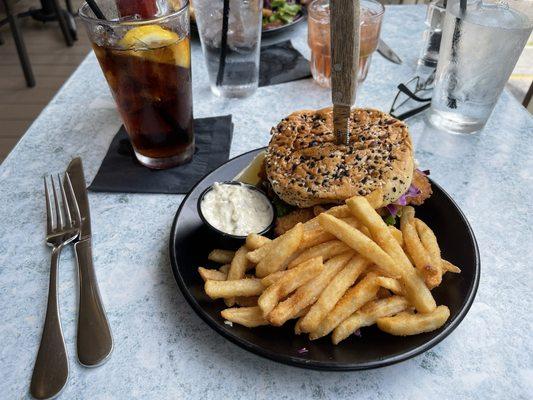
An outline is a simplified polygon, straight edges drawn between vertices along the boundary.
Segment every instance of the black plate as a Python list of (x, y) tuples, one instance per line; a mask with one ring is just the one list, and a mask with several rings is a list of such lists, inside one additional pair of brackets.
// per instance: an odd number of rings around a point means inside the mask
[[(231, 327), (225, 324), (219, 313), (225, 306), (222, 300), (212, 301), (204, 294), (202, 281), (196, 267), (206, 265), (208, 252), (215, 247), (229, 248), (222, 238), (215, 236), (204, 226), (197, 212), (197, 199), (204, 189), (216, 181), (230, 180), (247, 165), (261, 149), (257, 149), (234, 158), (206, 176), (187, 195), (176, 214), (171, 231), (170, 242), (171, 263), (175, 278), (186, 299), (198, 315), (213, 329), (229, 340), (247, 350), (276, 361), (300, 367), (327, 370), (359, 370), (381, 367), (409, 359), (435, 346), (455, 329), (467, 313), (475, 297), (480, 277), (480, 268), (478, 247), (472, 230), (465, 217), (453, 200), (433, 181), (433, 195), (423, 205), (416, 208), (417, 216), (428, 223), (438, 237), (444, 258), (459, 266), (462, 270), (461, 274), (446, 274), (441, 285), (433, 291), (437, 303), (447, 305), (451, 312), (451, 316), (444, 327), (434, 332), (406, 337), (397, 337), (386, 334), (374, 327), (362, 328), (362, 338), (352, 336), (334, 347), (329, 336), (315, 341), (309, 341), (305, 335), (295, 335), (293, 331), (294, 322), (290, 322), (279, 328), (269, 326), (250, 329), (235, 324)], [(305, 347), (309, 352), (299, 355), (298, 350)]]
[[(262, 38), (268, 38), (285, 32), (289, 32), (296, 25), (304, 21), (306, 17), (306, 13), (302, 10), (299, 14), (297, 14), (292, 22), (281, 26), (268, 29), (262, 29)], [(194, 35), (198, 36), (198, 27), (195, 21), (191, 20), (191, 25), (190, 23), (191, 31)]]

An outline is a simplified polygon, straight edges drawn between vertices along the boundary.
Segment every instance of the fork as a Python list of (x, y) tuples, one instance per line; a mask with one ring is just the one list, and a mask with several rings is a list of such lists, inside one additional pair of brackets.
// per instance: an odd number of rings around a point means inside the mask
[[(45, 176), (44, 185), (46, 201), (46, 244), (52, 248), (49, 289), (46, 315), (39, 349), (35, 363), (30, 388), (30, 392), (33, 397), (39, 399), (47, 399), (55, 397), (63, 388), (68, 378), (68, 368), (67, 353), (63, 337), (60, 320), (57, 291), (57, 281), (59, 260), (61, 251), (65, 245), (71, 242), (80, 235), (81, 217), (69, 176), (66, 174), (66, 185), (61, 185), (61, 176), (57, 176), (59, 192), (61, 197), (60, 201), (54, 178), (50, 176), (52, 196)], [(73, 205), (74, 210), (69, 209), (69, 204)]]

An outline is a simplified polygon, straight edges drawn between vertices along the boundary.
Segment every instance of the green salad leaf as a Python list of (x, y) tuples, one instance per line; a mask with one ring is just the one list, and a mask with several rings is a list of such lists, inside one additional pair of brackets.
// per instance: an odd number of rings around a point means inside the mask
[(301, 5), (292, 3), (289, 3), (285, 0), (272, 0), (271, 5), (272, 15), (264, 18), (264, 23), (269, 23), (280, 22), (283, 24), (287, 24), (293, 22), (295, 16), (299, 13), (301, 9)]
[(396, 221), (396, 220), (395, 216), (389, 214), (385, 219), (384, 217), (384, 222), (388, 225), (395, 225)]

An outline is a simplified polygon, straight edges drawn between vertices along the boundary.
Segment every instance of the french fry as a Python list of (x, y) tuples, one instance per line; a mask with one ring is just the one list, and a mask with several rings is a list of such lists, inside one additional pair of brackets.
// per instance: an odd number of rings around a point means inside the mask
[(227, 275), (229, 271), (230, 265), (231, 264), (225, 264), (221, 266), (218, 270), (221, 272), (226, 274)]
[(281, 270), (268, 275), (260, 280), (265, 288), (266, 288), (278, 281), (278, 280), (289, 272), (289, 270)]
[(263, 292), (264, 288), (259, 279), (251, 278), (244, 278), (246, 279), (218, 281), (209, 280), (205, 282), (204, 289), (207, 295), (212, 299), (225, 298), (229, 298), (239, 296), (254, 296), (259, 295)]
[(404, 291), (402, 286), (400, 282), (396, 279), (382, 276), (380, 276), (376, 278), (376, 284), (377, 284), (381, 287), (389, 290), (393, 292), (394, 294), (399, 295), (404, 295)]
[(300, 223), (274, 240), (257, 234), (248, 234), (245, 245), (235, 251), (216, 249), (209, 254), (209, 260), (224, 264), (217, 269), (198, 267), (198, 273), (204, 281), (204, 291), (211, 299), (223, 299), (229, 307), (220, 313), (228, 325), (233, 322), (250, 328), (263, 325), (281, 326), (290, 319), (297, 319), (295, 334), (308, 333), (310, 339), (314, 340), (332, 333), (331, 340), (336, 345), (362, 327), (377, 324), (383, 331), (399, 336), (412, 335), (437, 329), (446, 323), (450, 313), (446, 306), (437, 307), (429, 289), (441, 283), (442, 275), (447, 272), (460, 273), (461, 269), (442, 258), (437, 240), (432, 230), (422, 221), (415, 217), (413, 207), (405, 207), (399, 229), (386, 225), (375, 209), (383, 199), (381, 190), (366, 198), (357, 196), (350, 199), (345, 204), (327, 209), (319, 205), (313, 210), (315, 217), (304, 223)]
[(229, 280), (241, 279), (244, 277), (247, 267), (249, 263), (246, 256), (248, 252), (247, 246), (241, 246), (235, 253), (235, 255), (230, 265), (227, 278)]
[[(393, 262), (402, 278), (402, 282), (405, 289), (406, 295), (418, 311), (427, 313), (435, 309), (436, 305), (430, 291), (421, 278), (416, 272), (403, 250), (394, 238), (384, 221), (370, 205), (366, 199), (362, 197), (353, 197), (346, 202), (352, 212), (370, 231), (374, 239), (388, 255)], [(403, 240), (407, 241), (405, 234), (402, 229)], [(410, 207), (405, 207), (402, 213), (402, 220), (404, 211)], [(383, 267), (385, 266), (375, 261), (379, 266)], [(362, 251), (361, 255), (366, 255)]]
[(275, 244), (275, 243), (279, 243), (282, 237), (283, 236), (280, 236), (275, 239), (259, 248), (249, 252), (248, 251), (247, 258), (251, 263), (258, 264), (266, 255)]
[(383, 287), (379, 287), (376, 297), (377, 299), (381, 299), (386, 298), (391, 296), (391, 292), (387, 289)]
[(312, 332), (316, 330), (321, 322), (325, 317), (335, 306), (340, 299), (353, 284), (368, 265), (367, 260), (356, 254), (331, 281), (321, 294), (317, 301), (312, 305), (310, 310), (302, 319), (299, 323), (299, 329), (303, 332)]
[(246, 247), (251, 251), (258, 249), (267, 244), (272, 242), (272, 240), (264, 236), (259, 235), (255, 233), (252, 233), (247, 236), (246, 241)]
[(340, 218), (353, 217), (353, 216), (349, 209), (346, 205), (338, 205), (340, 206), (335, 206), (327, 210), (326, 213), (335, 217)]
[(400, 246), (401, 247), (403, 247), (403, 236), (402, 231), (393, 226), (388, 226), (389, 230), (393, 236)]
[[(231, 262), (227, 277), (227, 280), (233, 280), (242, 279), (244, 276), (249, 263), (246, 257), (248, 250), (245, 246), (241, 246), (236, 252)], [(225, 300), (227, 306), (232, 307), (235, 303), (235, 299), (229, 298)]]
[(434, 233), (424, 222), (417, 218), (415, 218), (414, 223), (419, 237), (422, 244), (426, 250), (429, 255), (431, 261), (431, 265), (436, 268), (436, 274), (432, 281), (432, 285), (437, 286), (441, 284), (442, 278), (442, 264), (441, 253), (436, 237)]
[[(370, 261), (378, 265), (390, 276), (401, 276), (409, 298), (417, 308), (428, 312), (436, 307), (434, 299), (422, 280), (411, 265), (403, 266), (389, 255), (372, 240), (359, 231), (340, 220), (325, 214), (320, 214), (319, 219), (321, 225), (355, 250)], [(393, 242), (396, 247), (398, 243), (393, 239), (388, 229), (384, 229), (390, 238), (389, 242)], [(398, 252), (406, 256), (400, 248)]]
[(415, 335), (420, 333), (433, 331), (443, 326), (449, 318), (450, 314), (448, 307), (441, 305), (434, 310), (433, 312), (425, 314), (416, 313), (418, 314), (401, 313), (395, 316), (378, 318), (377, 323), (379, 329), (392, 335), (401, 336)]
[(337, 239), (332, 241), (328, 241), (312, 247), (305, 250), (301, 253), (288, 264), (289, 269), (294, 267), (306, 261), (315, 257), (321, 256), (325, 262), (326, 261), (335, 256), (346, 252), (352, 250), (347, 245)]
[(253, 307), (258, 305), (258, 296), (251, 296), (249, 297), (236, 297), (235, 300), (235, 304), (236, 304), (242, 307)]
[(280, 270), (283, 266), (285, 261), (297, 250), (303, 235), (303, 225), (299, 223), (283, 235), (278, 238), (282, 239), (277, 243), (273, 242), (274, 245), (271, 247), (269, 251), (260, 262), (256, 265), (256, 275), (261, 278)]
[(368, 267), (367, 272), (373, 272), (378, 276), (382, 276), (399, 280), (401, 279), (401, 275), (393, 275), (391, 274), (383, 268), (375, 264), (372, 264)]
[(323, 230), (323, 229), (319, 227), (313, 230), (304, 231), (303, 237), (298, 250), (304, 250), (322, 243), (330, 241), (335, 239), (335, 236)]
[[(338, 218), (353, 217), (348, 207), (344, 204), (345, 205), (334, 206), (325, 211), (325, 213), (329, 214)], [(313, 230), (320, 227), (320, 226), (316, 217), (304, 223), (304, 230), (307, 231)]]
[(440, 248), (438, 244), (437, 239), (434, 233), (425, 222), (417, 218), (414, 218), (415, 227), (422, 243), (428, 252), (433, 262), (438, 266), (441, 262), (441, 253)]
[(229, 308), (222, 311), (221, 315), (225, 320), (245, 326), (251, 328), (264, 325), (268, 325), (268, 323), (265, 319), (259, 307), (255, 306), (256, 307), (251, 307)]
[(360, 231), (352, 227), (343, 221), (327, 214), (322, 214), (318, 217), (320, 223), (324, 228), (326, 230), (330, 232), (343, 242), (360, 254), (366, 257), (371, 261), (385, 268), (389, 265), (394, 270), (399, 270), (391, 258), (374, 242)]
[(203, 268), (205, 267), (200, 267), (199, 266), (198, 271), (204, 282), (208, 280), (223, 281), (225, 281), (228, 275), (218, 270)]
[(461, 269), (450, 262), (446, 260), (442, 259), (443, 272), (461, 273)]
[(283, 239), (283, 238), (288, 232), (283, 235), (279, 236), (273, 240), (254, 250), (249, 252), (247, 255), (248, 260), (253, 263), (257, 264), (269, 253), (271, 249), (278, 245)]
[(406, 298), (399, 296), (392, 296), (387, 298), (372, 301), (364, 306), (358, 311), (344, 321), (333, 331), (332, 338), (332, 343), (337, 344), (349, 336), (362, 327), (373, 325), (380, 318), (396, 314), (403, 311), (409, 307), (409, 303)]
[(379, 287), (375, 282), (376, 276), (374, 273), (368, 273), (362, 280), (353, 287), (349, 289), (320, 323), (318, 327), (314, 331), (310, 332), (310, 339), (314, 340), (327, 335), (332, 331), (347, 318), (368, 302), (375, 298)]
[(316, 277), (297, 289), (292, 295), (285, 300), (279, 303), (271, 312), (267, 318), (272, 325), (279, 326), (283, 325), (288, 320), (294, 318), (305, 308), (313, 304), (318, 298), (320, 294), (332, 279), (343, 267), (353, 255), (353, 252), (347, 252), (347, 253), (337, 256), (327, 261), (324, 265), (323, 271)]
[(234, 251), (219, 249), (215, 249), (210, 252), (208, 256), (208, 260), (222, 264), (226, 264), (231, 263), (232, 260), (235, 254), (235, 252)]
[(285, 274), (273, 284), (266, 288), (259, 298), (258, 303), (265, 317), (270, 313), (279, 302), (279, 301), (310, 280), (318, 275), (324, 268), (321, 257), (315, 257), (292, 269)]
[[(439, 276), (439, 271), (436, 266), (432, 265), (432, 261), (428, 252), (422, 243), (419, 237), (414, 224), (414, 209), (408, 206), (403, 208), (400, 223), (406, 249), (413, 260), (416, 267), (423, 275), (426, 285), (431, 289), (440, 283)], [(424, 312), (430, 312), (428, 311), (418, 310)]]
[(370, 193), (369, 195), (365, 196), (366, 199), (373, 209), (377, 209), (382, 207), (384, 206), (383, 202), (384, 202), (383, 190), (379, 189), (377, 189)]

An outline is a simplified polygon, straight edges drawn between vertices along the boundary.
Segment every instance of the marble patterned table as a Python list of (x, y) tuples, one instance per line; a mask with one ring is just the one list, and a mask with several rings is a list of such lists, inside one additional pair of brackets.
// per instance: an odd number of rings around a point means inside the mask
[[(366, 372), (332, 373), (303, 370), (262, 359), (239, 348), (219, 336), (194, 314), (176, 287), (169, 264), (168, 239), (172, 219), (183, 195), (89, 194), (93, 219), (95, 266), (115, 339), (114, 353), (106, 364), (96, 369), (84, 369), (75, 360), (75, 337), (77, 290), (73, 254), (66, 250), (60, 266), (60, 306), (71, 371), (62, 399), (362, 399), (527, 399), (533, 395), (533, 373), (531, 321), (532, 264), (531, 193), (533, 189), (533, 118), (505, 91), (485, 130), (474, 136), (455, 136), (439, 133), (426, 126), (422, 116), (409, 121), (420, 164), (453, 196), (470, 220), (479, 242), (482, 261), (482, 277), (476, 301), (461, 325), (445, 340), (427, 353), (400, 364)], [(120, 122), (97, 62), (91, 53), (40, 116), (0, 167), (0, 399), (29, 398), (28, 387), (41, 333), (48, 285), (49, 251), (44, 244), (44, 212), (42, 175), (63, 171), (72, 157), (80, 155), (84, 161), (88, 181), (93, 178)], [(233, 113), (235, 128), (231, 157), (268, 143), (270, 127), (291, 110), (327, 106), (330, 100), (329, 92), (307, 80), (263, 88), (246, 100), (221, 100), (210, 95), (199, 46), (193, 47), (195, 116), (199, 117)], [(388, 6), (382, 35), (405, 61), (398, 67), (375, 54), (367, 80), (358, 95), (358, 105), (388, 109), (398, 83), (411, 78), (421, 41), (425, 8), (420, 6)], [(295, 30), (294, 45), (308, 56), (305, 24)]]

